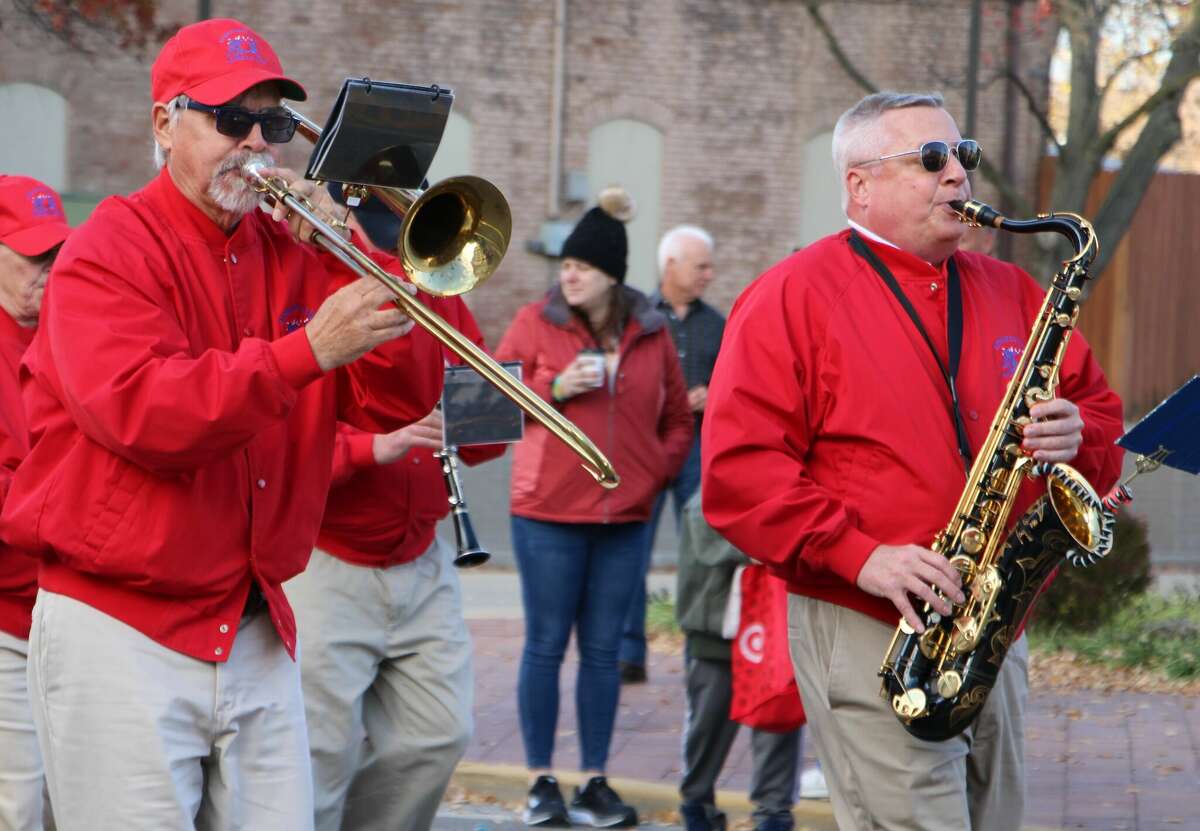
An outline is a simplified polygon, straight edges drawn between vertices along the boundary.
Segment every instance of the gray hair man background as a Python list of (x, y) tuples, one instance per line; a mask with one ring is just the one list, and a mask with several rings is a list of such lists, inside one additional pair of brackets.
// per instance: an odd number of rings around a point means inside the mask
[[(649, 568), (659, 520), (668, 492), (672, 496), (676, 527), (680, 524), (683, 507), (700, 484), (700, 429), (707, 400), (708, 386), (724, 330), (725, 318), (701, 298), (713, 279), (713, 239), (707, 231), (694, 225), (680, 225), (664, 233), (658, 247), (659, 289), (651, 295), (651, 302), (667, 319), (672, 338), (677, 350), (688, 391), (688, 403), (695, 417), (695, 431), (692, 446), (682, 468), (658, 496), (647, 529), (643, 573)], [(646, 592), (644, 578), (639, 585), (628, 614), (619, 654), (622, 683), (638, 683), (646, 680), (646, 643), (645, 636)]]

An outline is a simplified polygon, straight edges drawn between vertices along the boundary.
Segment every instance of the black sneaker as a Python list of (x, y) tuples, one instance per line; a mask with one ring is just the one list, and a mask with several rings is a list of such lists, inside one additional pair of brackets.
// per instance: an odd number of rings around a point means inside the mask
[(637, 811), (622, 801), (618, 795), (608, 784), (604, 775), (591, 778), (582, 790), (577, 788), (569, 809), (568, 814), (572, 823), (600, 828), (637, 826), (638, 821)]
[(523, 813), (523, 821), (529, 826), (569, 827), (568, 813), (556, 778), (548, 775), (540, 775), (529, 791), (526, 808)]
[(630, 684), (645, 683), (647, 680), (647, 674), (645, 665), (620, 661), (618, 664), (619, 675), (621, 684)]

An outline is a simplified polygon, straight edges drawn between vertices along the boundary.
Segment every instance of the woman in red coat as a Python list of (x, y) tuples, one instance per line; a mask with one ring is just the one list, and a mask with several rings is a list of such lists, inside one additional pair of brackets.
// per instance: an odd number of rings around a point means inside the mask
[[(645, 526), (656, 494), (680, 467), (688, 451), (693, 427), (683, 378), (665, 320), (639, 291), (624, 285), (628, 244), (623, 223), (631, 214), (629, 197), (617, 188), (601, 193), (600, 206), (587, 212), (565, 242), (559, 280), (543, 300), (521, 308), (496, 352), (500, 360), (523, 360), (525, 383), (562, 410), (610, 459), (622, 480), (618, 489), (604, 490), (589, 477), (574, 453), (538, 424), (527, 424), (525, 439), (515, 447), (511, 487), (512, 535), (522, 587), (527, 632), (518, 683), (519, 712), (531, 782), (525, 821), (531, 825), (573, 823), (607, 827), (637, 824), (637, 814), (608, 785), (604, 775), (619, 693), (617, 657), (624, 617), (638, 581)], [(559, 671), (572, 628), (576, 629), (580, 660), (576, 689), (582, 769), (591, 776), (567, 808), (550, 768), (558, 713)]]

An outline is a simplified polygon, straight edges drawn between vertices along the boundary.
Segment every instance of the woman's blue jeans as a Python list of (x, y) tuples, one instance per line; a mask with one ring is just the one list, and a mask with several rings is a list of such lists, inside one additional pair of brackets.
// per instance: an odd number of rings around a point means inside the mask
[(559, 672), (573, 627), (581, 660), (575, 685), (582, 770), (605, 770), (615, 720), (619, 693), (617, 657), (624, 622), (635, 588), (641, 579), (640, 566), (644, 544), (645, 523), (593, 524), (552, 523), (512, 516), (512, 538), (520, 577), (527, 630), (518, 679), (518, 708), (528, 767), (550, 768), (559, 708)]

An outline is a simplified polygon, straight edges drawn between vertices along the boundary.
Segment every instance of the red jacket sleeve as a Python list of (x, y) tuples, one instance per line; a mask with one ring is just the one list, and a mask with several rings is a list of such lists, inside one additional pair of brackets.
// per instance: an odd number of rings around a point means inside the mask
[[(343, 484), (359, 470), (376, 464), (373, 447), (375, 432), (364, 431), (344, 422), (339, 421), (333, 459), (333, 486)], [(420, 295), (431, 309), (482, 349), (486, 347), (482, 334), (462, 299), (458, 297), (436, 298)], [(472, 465), (502, 456), (507, 447), (504, 443), (459, 448), (458, 455), (466, 463)], [(440, 379), (444, 359), (452, 364), (462, 364), (461, 359), (451, 350), (429, 336), (442, 353), (426, 359), (430, 365), (436, 367)], [(424, 417), (432, 406), (413, 421)]]
[(1079, 407), (1084, 426), (1082, 443), (1075, 459), (1070, 462), (1089, 482), (1102, 498), (1115, 485), (1120, 476), (1123, 451), (1115, 442), (1123, 433), (1123, 407), (1120, 398), (1109, 386), (1085, 338), (1077, 331), (1072, 335), (1060, 372), (1060, 383), (1057, 395)]
[(321, 375), (304, 332), (299, 329), (274, 342), (248, 337), (232, 351), (209, 349), (196, 356), (189, 354), (188, 338), (168, 311), (172, 304), (152, 280), (132, 281), (128, 273), (80, 256), (56, 267), (45, 297), (44, 331), (62, 388), (62, 399), (78, 427), (93, 441), (145, 468), (166, 472), (193, 468), (235, 449), (260, 432), (278, 424), (294, 403), (299, 389)]
[(853, 584), (863, 564), (879, 543), (859, 530), (843, 505), (833, 494), (815, 482), (805, 468), (805, 457), (819, 425), (822, 401), (830, 398), (821, 381), (819, 363), (822, 324), (789, 305), (781, 272), (769, 272), (745, 291), (732, 310), (710, 384), (703, 426), (702, 453), (702, 500), (705, 517), (733, 545), (787, 579), (795, 579), (800, 558), (813, 570), (832, 572)]
[(672, 478), (678, 473), (689, 453), (693, 437), (695, 420), (688, 404), (686, 387), (676, 350), (665, 327), (657, 338), (664, 368), (664, 384), (665, 400), (657, 431), (663, 445), (668, 479)]
[(562, 407), (561, 403), (554, 400), (551, 394), (551, 386), (553, 382), (553, 374), (539, 370), (537, 344), (538, 340), (537, 333), (540, 323), (537, 318), (541, 304), (535, 303), (524, 306), (520, 309), (509, 326), (496, 350), (497, 359), (503, 361), (521, 361), (523, 365), (523, 383), (539, 396), (556, 407)]
[[(61, 397), (76, 424), (92, 440), (138, 465), (157, 472), (184, 472), (231, 453), (261, 431), (277, 426), (292, 408), (301, 389), (322, 376), (303, 328), (271, 341), (247, 336), (231, 350), (209, 348), (193, 356), (187, 334), (171, 312), (175, 300), (154, 274), (167, 265), (156, 260), (156, 246), (130, 239), (102, 263), (81, 253), (59, 260), (46, 296), (45, 332), (61, 386)], [(341, 416), (361, 426), (386, 430), (420, 417), (431, 407), (440, 391), (440, 367), (428, 366), (436, 346), (409, 335), (382, 346), (352, 364), (337, 370)], [(78, 240), (72, 251), (113, 250), (100, 241), (90, 246)], [(110, 229), (83, 227), (77, 234), (102, 234)], [(328, 283), (328, 274), (320, 273), (303, 277)], [(309, 268), (318, 271), (323, 267), (308, 256)]]
[[(440, 342), (420, 326), (415, 326), (409, 334), (380, 345), (355, 361), (336, 370), (338, 383), (338, 418), (367, 431), (382, 434), (421, 419), (432, 410), (441, 394), (443, 377)], [(322, 252), (322, 262), (335, 278), (329, 292), (358, 277), (330, 255)], [(370, 256), (380, 267), (402, 279), (407, 279), (400, 261), (385, 253), (372, 250)], [(437, 312), (439, 300), (423, 292), (418, 292), (416, 300)]]

